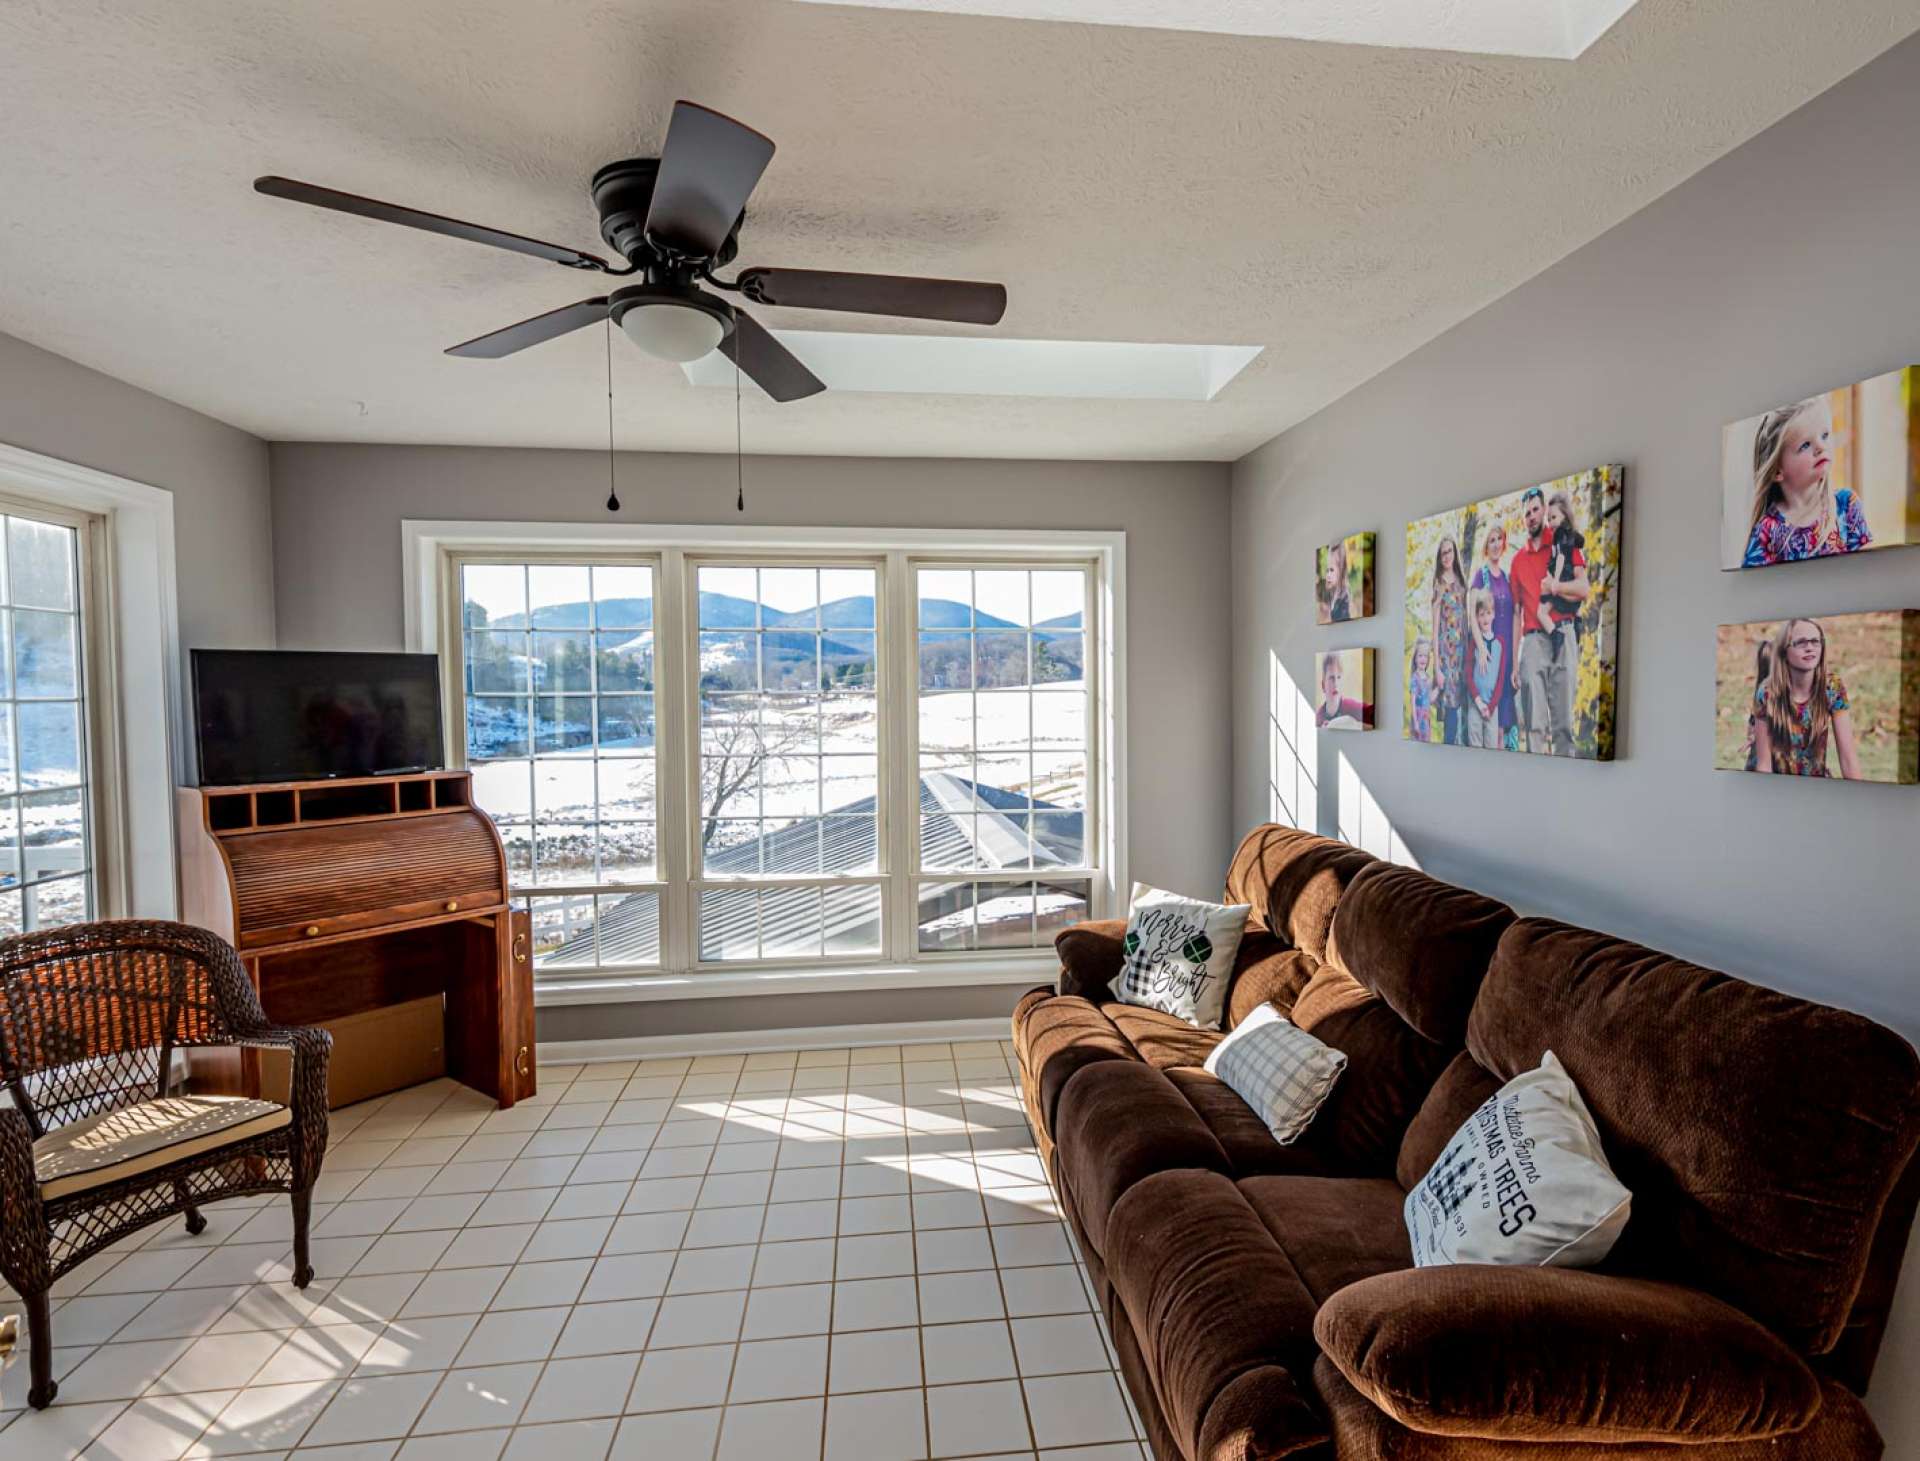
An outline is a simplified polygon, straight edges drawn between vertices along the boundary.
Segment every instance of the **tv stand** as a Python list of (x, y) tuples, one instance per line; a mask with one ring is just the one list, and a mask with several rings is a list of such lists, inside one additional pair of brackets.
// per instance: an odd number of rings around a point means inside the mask
[[(509, 1106), (534, 1092), (531, 966), (526, 918), (509, 907), (504, 849), (490, 819), (472, 804), (470, 773), (459, 771), (183, 789), (178, 794), (184, 918), (219, 933), (240, 951), (270, 1020), (288, 1024), (336, 1024), (336, 1073), (369, 1066), (353, 1042), (401, 1038), (418, 1047), (421, 1011), (442, 1013), (445, 1073)], [(262, 1078), (255, 1052), (222, 1053), (195, 1063), (197, 1089), (258, 1094)], [(335, 1084), (336, 1106), (414, 1082), (418, 1067), (394, 1062), (390, 1085), (379, 1086), (381, 1060), (349, 1090)]]

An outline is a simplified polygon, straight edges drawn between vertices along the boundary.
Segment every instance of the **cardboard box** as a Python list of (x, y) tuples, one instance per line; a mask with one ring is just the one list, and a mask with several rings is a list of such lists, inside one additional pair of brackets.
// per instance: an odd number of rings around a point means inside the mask
[(336, 1108), (443, 1076), (446, 1072), (444, 995), (434, 995), (321, 1023), (320, 1027), (332, 1032), (334, 1042), (329, 1065), (329, 1108)]

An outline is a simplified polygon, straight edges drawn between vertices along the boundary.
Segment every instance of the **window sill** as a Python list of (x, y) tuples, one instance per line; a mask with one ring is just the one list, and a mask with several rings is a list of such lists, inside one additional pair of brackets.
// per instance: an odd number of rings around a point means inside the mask
[(561, 979), (535, 978), (536, 1007), (640, 1002), (779, 994), (1028, 984), (1049, 982), (1058, 971), (1058, 959), (1050, 950), (1037, 950), (1028, 955), (992, 959), (941, 961), (915, 965), (810, 966), (760, 967), (748, 970), (601, 976)]

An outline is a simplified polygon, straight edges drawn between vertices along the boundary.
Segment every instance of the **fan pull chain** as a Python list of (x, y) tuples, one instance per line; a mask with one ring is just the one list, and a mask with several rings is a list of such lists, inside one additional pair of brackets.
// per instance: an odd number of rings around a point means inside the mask
[(744, 514), (744, 491), (743, 440), (741, 428), (741, 372), (736, 352), (735, 364), (736, 410), (736, 476), (737, 494), (736, 511)]
[(611, 338), (612, 324), (610, 316), (606, 328), (607, 437), (608, 441), (609, 489), (606, 507), (609, 512), (618, 512), (622, 508), (615, 487), (616, 462), (614, 441), (613, 384), (611, 361)]

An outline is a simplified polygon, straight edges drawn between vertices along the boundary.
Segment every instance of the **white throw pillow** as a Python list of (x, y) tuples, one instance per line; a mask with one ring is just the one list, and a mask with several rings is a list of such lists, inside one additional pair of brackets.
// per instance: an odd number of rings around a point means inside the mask
[(1261, 1117), (1278, 1143), (1292, 1144), (1312, 1121), (1348, 1062), (1347, 1055), (1328, 1046), (1281, 1015), (1272, 1004), (1263, 1004), (1239, 1023), (1210, 1053), (1203, 1067), (1243, 1098)]
[(1424, 1178), (1408, 1194), (1403, 1208), (1417, 1266), (1468, 1263), (1531, 1266), (1589, 1267), (1605, 1258), (1629, 1220), (1631, 1196), (1608, 1167), (1595, 1124), (1575, 1084), (1550, 1050), (1539, 1067), (1510, 1080), (1463, 1125)]
[(1134, 885), (1121, 972), (1114, 989), (1121, 1002), (1157, 1009), (1206, 1028), (1220, 1027), (1226, 987), (1251, 905), (1214, 905), (1138, 883)]

